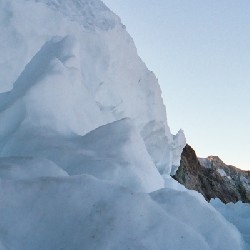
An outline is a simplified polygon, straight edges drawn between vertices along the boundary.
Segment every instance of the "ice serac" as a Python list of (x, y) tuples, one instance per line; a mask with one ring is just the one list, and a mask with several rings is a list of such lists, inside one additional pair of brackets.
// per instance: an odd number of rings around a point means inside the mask
[[(138, 56), (133, 42), (118, 18), (100, 0), (22, 0), (18, 1), (0, 0), (0, 89), (0, 248), (17, 250), (28, 249), (108, 249), (157, 249), (217, 249), (242, 250), (241, 237), (238, 231), (206, 203), (193, 196), (190, 191), (181, 192), (173, 180), (167, 185), (170, 179), (170, 173), (175, 172), (185, 140), (183, 132), (172, 135), (167, 124), (165, 109), (161, 97), (161, 92), (154, 74), (149, 71)], [(218, 238), (210, 228), (223, 228), (224, 234), (218, 229)], [(186, 211), (184, 201), (191, 201), (190, 206)], [(192, 214), (195, 207), (199, 213), (197, 217)], [(235, 241), (231, 244), (226, 244), (229, 238)], [(175, 211), (181, 211), (182, 215), (178, 215)], [(207, 221), (208, 216), (215, 220)]]
[[(25, 123), (29, 118), (29, 124), (38, 124), (63, 133), (75, 133), (83, 135), (101, 125), (127, 117), (133, 119), (144, 140), (148, 151), (161, 173), (169, 174), (173, 165), (174, 169), (180, 159), (180, 150), (185, 144), (184, 136), (178, 140), (171, 134), (168, 126), (160, 89), (156, 78), (153, 73), (148, 70), (137, 54), (133, 41), (116, 15), (111, 12), (102, 2), (97, 0), (71, 1), (39, 0), (40, 1), (26, 0), (16, 2), (4, 0), (1, 3), (0, 13), (2, 25), (0, 44), (1, 57), (0, 61), (1, 91), (12, 90), (25, 96), (24, 100), (32, 104), (25, 114)], [(5, 101), (4, 106), (8, 105), (12, 110), (20, 96), (13, 93)], [(29, 14), (24, 18), (22, 13), (26, 13), (29, 8)], [(16, 105), (20, 110), (23, 105), (23, 100), (21, 104)], [(72, 88), (67, 87), (68, 82)]]

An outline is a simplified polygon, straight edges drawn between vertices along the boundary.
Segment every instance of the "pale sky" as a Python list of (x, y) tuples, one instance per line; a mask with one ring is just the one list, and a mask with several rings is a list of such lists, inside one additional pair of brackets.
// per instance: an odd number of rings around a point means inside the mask
[(204, 157), (211, 155), (217, 155), (226, 163), (245, 169), (250, 169), (250, 64), (250, 0), (211, 0), (207, 1), (199, 0), (103, 0), (109, 8), (121, 17), (122, 21), (126, 26), (127, 30), (134, 39), (139, 55), (151, 70), (156, 74), (163, 93), (162, 93), (168, 116), (168, 122), (173, 133), (177, 132), (180, 128), (184, 130), (188, 143), (194, 148), (199, 157)]

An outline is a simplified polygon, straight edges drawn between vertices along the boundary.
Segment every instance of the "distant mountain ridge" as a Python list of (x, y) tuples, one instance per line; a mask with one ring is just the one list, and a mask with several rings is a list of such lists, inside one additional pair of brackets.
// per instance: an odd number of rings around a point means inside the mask
[(245, 171), (230, 165), (226, 165), (218, 156), (210, 156), (206, 158), (198, 158), (195, 152), (190, 145), (186, 145), (183, 151), (181, 158), (180, 166), (173, 178), (177, 180), (179, 183), (183, 184), (186, 188), (197, 191), (203, 195), (208, 202), (213, 198), (218, 198), (225, 203), (241, 201), (246, 203), (250, 203), (250, 171)]

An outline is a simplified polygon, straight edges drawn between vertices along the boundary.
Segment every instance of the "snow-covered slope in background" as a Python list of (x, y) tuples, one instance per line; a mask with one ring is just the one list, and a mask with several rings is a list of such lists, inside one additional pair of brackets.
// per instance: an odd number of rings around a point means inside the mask
[[(222, 216), (201, 198), (188, 191), (170, 190), (163, 187), (175, 187), (174, 180), (170, 181), (170, 172), (174, 173), (179, 163), (181, 151), (186, 142), (182, 130), (176, 135), (172, 135), (168, 126), (160, 89), (154, 74), (148, 70), (137, 54), (133, 41), (118, 18), (100, 0), (24, 0), (20, 1), (0, 0), (0, 89), (0, 249), (136, 249), (242, 249), (242, 239), (236, 228), (225, 220)], [(181, 209), (184, 201), (189, 202), (189, 206)]]

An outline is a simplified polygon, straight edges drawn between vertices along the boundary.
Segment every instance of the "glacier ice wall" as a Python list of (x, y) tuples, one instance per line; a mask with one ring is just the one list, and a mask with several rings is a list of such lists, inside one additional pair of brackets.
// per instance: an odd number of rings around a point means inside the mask
[(100, 0), (22, 0), (18, 1), (0, 0), (0, 179), (0, 249), (89, 249), (149, 249), (217, 249), (238, 250), (242, 249), (242, 240), (238, 231), (200, 197), (184, 189), (181, 192), (176, 182), (168, 175), (176, 170), (185, 140), (183, 132), (172, 135), (168, 126), (160, 89), (154, 74), (148, 70), (137, 54), (133, 41), (118, 18)]
[[(133, 119), (144, 140), (149, 153), (161, 174), (166, 175), (175, 170), (179, 163), (180, 155), (185, 142), (185, 137), (181, 132), (176, 136), (172, 135), (167, 124), (165, 108), (161, 96), (161, 92), (156, 78), (152, 72), (148, 70), (137, 54), (133, 41), (126, 31), (119, 18), (114, 14), (100, 1), (87, 0), (83, 1), (29, 0), (17, 1), (1, 0), (0, 5), (1, 36), (0, 41), (0, 91), (5, 93), (0, 96), (0, 110), (10, 110), (2, 113), (0, 119), (6, 121), (0, 125), (1, 137), (4, 138), (18, 127), (42, 127), (48, 130), (64, 134), (76, 134), (83, 135), (101, 125), (127, 117)], [(6, 128), (7, 121), (14, 126)], [(29, 10), (28, 15), (24, 14)]]

